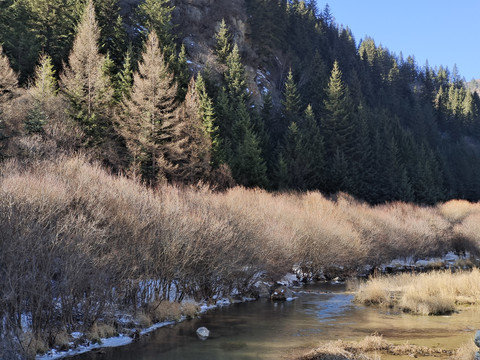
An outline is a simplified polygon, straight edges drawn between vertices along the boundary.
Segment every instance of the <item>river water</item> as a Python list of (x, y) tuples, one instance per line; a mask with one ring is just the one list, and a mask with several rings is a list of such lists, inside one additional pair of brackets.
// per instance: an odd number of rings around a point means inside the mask
[[(238, 360), (267, 359), (288, 359), (315, 347), (324, 341), (340, 339), (347, 340), (358, 340), (373, 333), (382, 334), (386, 340), (397, 343), (406, 343), (454, 349), (468, 341), (472, 341), (475, 330), (480, 328), (480, 310), (476, 308), (468, 308), (450, 316), (417, 316), (392, 312), (374, 307), (367, 307), (352, 303), (353, 295), (344, 291), (344, 285), (314, 285), (301, 289), (297, 294), (298, 298), (290, 302), (276, 303), (266, 300), (237, 304), (212, 310), (199, 318), (168, 327), (162, 328), (134, 343), (124, 347), (106, 349), (74, 357), (77, 360), (213, 360), (217, 359)], [(199, 340), (195, 333), (196, 329), (202, 326), (208, 327), (212, 336), (206, 341)]]

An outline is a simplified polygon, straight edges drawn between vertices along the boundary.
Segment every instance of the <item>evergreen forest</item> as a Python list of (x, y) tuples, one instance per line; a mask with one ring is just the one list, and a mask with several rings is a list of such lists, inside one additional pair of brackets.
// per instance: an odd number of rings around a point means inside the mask
[[(237, 184), (250, 188), (258, 187), (271, 191), (301, 191), (318, 190), (325, 194), (344, 192), (373, 204), (398, 201), (432, 204), (452, 199), (480, 200), (480, 98), (473, 83), (468, 84), (455, 69), (417, 64), (414, 57), (394, 54), (371, 38), (355, 40), (349, 28), (336, 25), (329, 7), (320, 10), (314, 0), (246, 0), (244, 6), (248, 21), (244, 39), (240, 44), (231, 18), (204, 18), (204, 27), (214, 35), (205, 45), (212, 56), (208, 63), (196, 64), (187, 50), (182, 26), (173, 20), (178, 1), (146, 0), (127, 7), (124, 0), (3, 0), (0, 4), (0, 158), (26, 161), (57, 156), (61, 153), (83, 153), (100, 162), (113, 173), (125, 174), (152, 186), (165, 182), (190, 185), (206, 184), (219, 191)], [(268, 88), (252, 89), (251, 67), (274, 79)]]

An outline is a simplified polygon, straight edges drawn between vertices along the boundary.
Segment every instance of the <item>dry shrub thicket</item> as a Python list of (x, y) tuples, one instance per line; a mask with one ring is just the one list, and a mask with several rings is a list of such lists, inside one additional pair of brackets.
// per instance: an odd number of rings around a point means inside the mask
[[(110, 175), (98, 165), (78, 156), (53, 160), (30, 160), (27, 167), (15, 161), (2, 162), (0, 166), (0, 303), (1, 334), (17, 334), (17, 343), (29, 351), (61, 343), (57, 335), (79, 329), (85, 333), (99, 333), (102, 325), (117, 327), (114, 314), (124, 312), (144, 316), (144, 323), (185, 315), (194, 316), (195, 307), (181, 308), (172, 304), (187, 299), (208, 300), (220, 295), (229, 295), (234, 288), (245, 294), (261, 272), (274, 280), (298, 264), (306, 274), (335, 267), (354, 274), (368, 264), (379, 265), (397, 257), (419, 258), (442, 254), (453, 249), (476, 251), (479, 241), (478, 224), (480, 205), (454, 201), (437, 207), (421, 207), (400, 203), (371, 207), (341, 193), (333, 201), (316, 192), (301, 194), (271, 194), (264, 191), (235, 188), (221, 194), (205, 189), (195, 190), (164, 185), (154, 190), (125, 177)], [(29, 341), (20, 339), (27, 329), (30, 333)]]

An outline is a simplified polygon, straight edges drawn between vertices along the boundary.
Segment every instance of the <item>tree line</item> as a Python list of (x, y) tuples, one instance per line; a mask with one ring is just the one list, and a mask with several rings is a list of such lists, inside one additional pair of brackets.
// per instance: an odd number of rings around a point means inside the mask
[[(429, 204), (451, 198), (480, 199), (479, 154), (480, 126), (479, 118), (480, 100), (478, 94), (470, 91), (456, 69), (418, 67), (413, 57), (393, 54), (370, 38), (363, 39), (358, 46), (350, 30), (336, 25), (328, 6), (320, 12), (314, 1), (247, 0), (246, 4), (251, 32), (249, 44), (264, 64), (281, 74), (275, 88), (264, 92), (260, 102), (250, 92), (245, 66), (249, 60), (245, 50), (233, 41), (228, 22), (221, 21), (215, 36), (215, 60), (193, 76), (189, 71), (186, 51), (177, 37), (169, 1), (147, 0), (139, 4), (134, 13), (124, 17), (118, 0), (100, 0), (84, 2), (9, 0), (1, 4), (0, 40), (3, 44), (0, 66), (1, 77), (0, 124), (1, 153), (3, 157), (16, 157), (32, 150), (31, 136), (55, 143), (56, 148), (85, 149), (111, 168), (154, 185), (165, 181), (190, 184), (209, 183), (222, 188), (235, 183), (248, 187), (260, 187), (272, 190), (318, 190), (329, 194), (344, 191), (372, 203), (400, 200)], [(31, 140), (16, 141), (25, 136)]]

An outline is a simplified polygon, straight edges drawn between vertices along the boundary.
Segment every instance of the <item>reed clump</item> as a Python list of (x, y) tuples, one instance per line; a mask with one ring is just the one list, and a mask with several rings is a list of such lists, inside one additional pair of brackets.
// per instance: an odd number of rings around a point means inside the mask
[(449, 271), (439, 271), (417, 274), (404, 274), (371, 278), (366, 282), (360, 285), (354, 301), (368, 305), (380, 305), (398, 308), (406, 312), (423, 315), (433, 315), (450, 313), (456, 310), (459, 305), (476, 304), (480, 301), (480, 270), (474, 269), (470, 271), (460, 271), (453, 273)]

